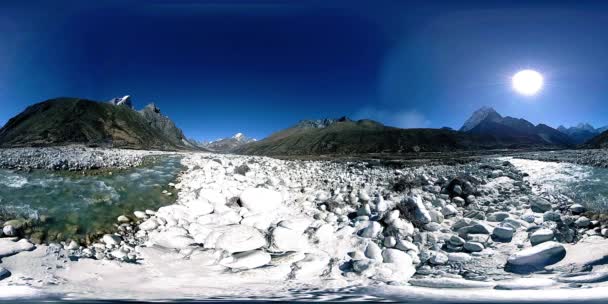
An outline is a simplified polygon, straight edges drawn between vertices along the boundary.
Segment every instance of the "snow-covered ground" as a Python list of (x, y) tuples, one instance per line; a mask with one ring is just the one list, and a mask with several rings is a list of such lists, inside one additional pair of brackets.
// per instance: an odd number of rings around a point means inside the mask
[(167, 299), (377, 300), (473, 302), (545, 301), (566, 302), (608, 299), (608, 270), (603, 264), (608, 253), (607, 227), (584, 216), (584, 208), (561, 195), (538, 196), (527, 182), (523, 173), (506, 160), (489, 160), (457, 166), (425, 166), (397, 169), (360, 162), (290, 161), (259, 157), (191, 153), (181, 160), (187, 168), (175, 186), (178, 197), (176, 204), (120, 218), (116, 234), (108, 235), (87, 249), (73, 243), (33, 246), (26, 241), (7, 238), (0, 239), (0, 266), (11, 273), (0, 281), (0, 298), (29, 296), (36, 297), (112, 299)]

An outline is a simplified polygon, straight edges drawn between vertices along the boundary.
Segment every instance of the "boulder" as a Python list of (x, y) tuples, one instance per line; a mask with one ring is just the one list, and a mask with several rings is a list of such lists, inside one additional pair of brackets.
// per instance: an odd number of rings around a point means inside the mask
[(534, 197), (531, 201), (530, 205), (533, 212), (542, 213), (543, 213), (552, 209), (552, 206), (550, 202), (544, 199), (539, 197)]
[(569, 209), (572, 213), (573, 214), (577, 215), (582, 213), (586, 211), (585, 207), (580, 204), (573, 204)]
[(26, 239), (22, 239), (16, 242), (12, 239), (8, 238), (0, 238), (0, 259), (6, 257), (14, 255), (24, 251), (30, 251), (35, 249), (35, 245), (31, 243)]
[(159, 226), (158, 222), (154, 219), (148, 219), (139, 225), (139, 229), (146, 231), (150, 231), (155, 229)]
[(224, 232), (220, 234), (215, 243), (215, 248), (222, 249), (232, 253), (249, 251), (261, 248), (267, 245), (266, 239), (260, 231), (252, 227), (241, 225), (228, 226)]
[(104, 243), (108, 246), (118, 246), (122, 240), (122, 239), (120, 236), (112, 234), (105, 234), (102, 238), (103, 243)]
[(514, 233), (514, 229), (510, 227), (503, 226), (500, 226), (495, 228), (492, 235), (498, 240), (501, 241), (511, 241), (512, 238)]
[(554, 238), (554, 234), (552, 230), (550, 229), (545, 228), (541, 228), (531, 234), (530, 239), (531, 244), (534, 246), (541, 243), (548, 241), (550, 241)]
[(3, 234), (10, 237), (18, 235), (17, 234), (17, 230), (13, 227), (15, 226), (9, 225), (5, 225), (2, 230)]
[(11, 276), (11, 272), (5, 268), (0, 266), (0, 281)]
[(268, 189), (262, 188), (248, 188), (242, 192), (240, 196), (240, 200), (241, 206), (246, 208), (253, 213), (271, 212), (275, 210), (281, 205), (282, 201), (282, 196), (279, 192)]
[(376, 238), (381, 231), (382, 231), (382, 227), (378, 222), (374, 221), (370, 221), (367, 227), (363, 229), (362, 230), (360, 236), (366, 238)]
[(377, 244), (373, 242), (369, 242), (366, 248), (365, 252), (365, 256), (370, 259), (377, 260), (375, 261), (381, 262), (383, 261), (382, 250)]
[(523, 250), (512, 255), (508, 258), (506, 267), (504, 268), (508, 271), (516, 273), (528, 273), (541, 270), (546, 266), (554, 264), (562, 260), (566, 256), (566, 251), (563, 245), (553, 241), (549, 241)]
[(430, 214), (423, 202), (421, 197), (418, 195), (409, 196), (406, 200), (407, 208), (412, 211), (413, 220), (421, 224), (425, 224), (430, 223), (432, 219)]
[(483, 250), (484, 248), (484, 247), (481, 243), (475, 242), (466, 242), (464, 245), (464, 249), (470, 252), (479, 252)]
[(590, 219), (586, 217), (582, 216), (575, 221), (575, 225), (580, 228), (584, 228), (588, 227), (591, 223)]
[(271, 235), (271, 251), (283, 252), (290, 251), (298, 251), (302, 249), (307, 248), (308, 244), (307, 239), (303, 235), (303, 230), (299, 230), (286, 228), (281, 226), (278, 226), (272, 230)]

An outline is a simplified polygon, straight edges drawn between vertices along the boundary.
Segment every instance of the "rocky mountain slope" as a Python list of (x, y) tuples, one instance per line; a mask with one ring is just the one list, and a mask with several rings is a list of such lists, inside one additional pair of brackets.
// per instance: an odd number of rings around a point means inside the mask
[(607, 130), (607, 127), (595, 128), (591, 125), (587, 123), (579, 123), (578, 125), (567, 128), (563, 126), (559, 126), (558, 130), (563, 133), (569, 135), (576, 144), (581, 144), (585, 143), (594, 137)]
[(234, 150), (234, 153), (260, 155), (313, 155), (330, 154), (334, 155), (380, 153), (394, 153), (465, 150), (496, 148), (495, 142), (492, 138), (482, 135), (473, 135), (446, 129), (403, 129), (386, 126), (378, 122), (370, 120), (362, 120), (354, 121), (344, 117), (339, 119), (330, 119), (309, 121), (305, 120), (287, 129), (277, 132), (262, 140), (247, 144)]
[(211, 151), (224, 153), (231, 152), (240, 147), (246, 144), (251, 143), (256, 141), (256, 139), (245, 136), (243, 133), (238, 133), (233, 136), (228, 138), (219, 139), (214, 141), (200, 143), (197, 145)]
[(475, 112), (465, 123), (460, 130), (469, 134), (483, 135), (493, 138), (496, 142), (508, 145), (514, 144), (524, 146), (534, 145), (543, 146), (551, 146), (566, 147), (574, 144), (574, 141), (567, 135), (544, 124), (535, 125), (526, 120), (521, 118), (503, 117), (492, 108), (484, 107)]
[(605, 131), (594, 137), (585, 143), (585, 147), (590, 148), (608, 148), (608, 131)]
[(158, 149), (165, 150), (188, 149), (194, 147), (185, 140), (182, 132), (166, 117), (162, 116), (156, 107), (148, 107), (140, 112), (135, 111), (129, 107), (130, 103), (123, 99), (121, 105), (115, 105), (111, 103), (103, 103), (77, 98), (57, 98), (32, 105), (21, 113), (11, 119), (7, 123), (0, 131), (0, 147), (35, 146), (61, 145), (77, 143), (81, 144), (139, 149)]

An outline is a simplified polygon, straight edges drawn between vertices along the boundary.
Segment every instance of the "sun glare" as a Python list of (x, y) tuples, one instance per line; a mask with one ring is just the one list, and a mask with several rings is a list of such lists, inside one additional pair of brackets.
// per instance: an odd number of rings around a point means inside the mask
[(543, 76), (539, 72), (532, 70), (523, 70), (516, 73), (512, 78), (512, 85), (514, 90), (523, 95), (530, 96), (537, 94), (541, 90), (543, 86)]

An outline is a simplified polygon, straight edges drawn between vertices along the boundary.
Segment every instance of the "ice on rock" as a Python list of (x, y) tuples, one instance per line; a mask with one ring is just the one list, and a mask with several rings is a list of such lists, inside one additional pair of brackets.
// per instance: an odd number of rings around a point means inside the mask
[(241, 205), (249, 210), (253, 213), (271, 212), (275, 210), (281, 205), (282, 201), (282, 197), (281, 193), (269, 189), (261, 188), (248, 188), (241, 193), (240, 198)]

